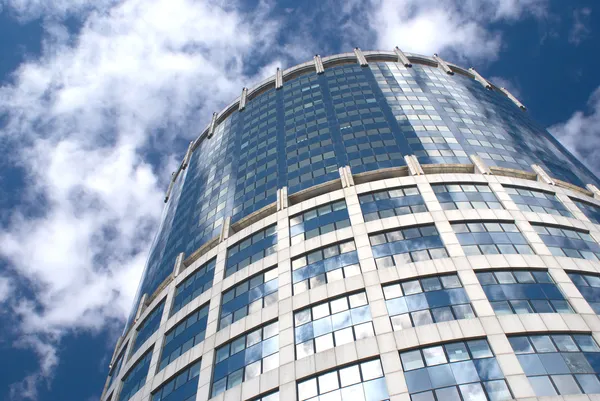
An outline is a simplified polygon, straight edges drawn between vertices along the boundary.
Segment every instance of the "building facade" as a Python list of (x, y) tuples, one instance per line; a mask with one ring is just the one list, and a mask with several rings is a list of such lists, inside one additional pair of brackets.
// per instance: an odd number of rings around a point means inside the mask
[(218, 114), (190, 146), (166, 193), (163, 220), (149, 257), (132, 314), (112, 358), (101, 401), (310, 400), (494, 401), (552, 396), (567, 400), (600, 400), (600, 207), (598, 179), (526, 114), (525, 107), (509, 92), (492, 84), (472, 69), (467, 70), (438, 58), (409, 54), (397, 48), (390, 52), (360, 50), (314, 60), (282, 71), (248, 90)]

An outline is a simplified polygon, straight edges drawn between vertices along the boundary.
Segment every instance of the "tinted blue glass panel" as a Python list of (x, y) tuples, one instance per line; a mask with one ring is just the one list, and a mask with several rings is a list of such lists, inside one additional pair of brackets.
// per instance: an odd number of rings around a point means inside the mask
[(421, 194), (416, 186), (410, 186), (406, 187), (390, 189), (359, 195), (359, 200), (365, 221), (370, 221), (388, 217), (415, 213), (426, 212), (427, 208)]
[(555, 195), (555, 194), (549, 192), (527, 188), (508, 186), (504, 186), (505, 190), (510, 194), (511, 198), (522, 211), (527, 211), (539, 213), (545, 213), (555, 215), (559, 215), (567, 217), (572, 217), (572, 215)]
[(476, 317), (470, 304), (469, 299), (457, 275), (450, 275), (436, 276), (402, 282), (383, 286), (383, 291), (391, 321), (394, 330), (401, 330), (416, 326), (434, 323)]
[(151, 401), (191, 401), (195, 400), (198, 384), (201, 365), (201, 361), (198, 361), (179, 372), (171, 379), (167, 381), (162, 385), (152, 394)]
[(351, 295), (341, 297), (297, 311), (294, 315), (296, 354), (297, 359), (341, 345), (374, 335), (374, 330), (367, 298), (365, 291)]
[(593, 204), (576, 199), (571, 198), (577, 206), (585, 215), (591, 221), (596, 224), (600, 224), (600, 207)]
[(276, 303), (278, 299), (277, 293), (278, 287), (278, 271), (276, 267), (265, 272), (254, 276), (236, 285), (223, 293), (223, 297), (221, 310), (219, 327), (221, 329), (240, 319), (269, 305)]
[(279, 366), (279, 350), (278, 323), (274, 322), (245, 334), (221, 346), (216, 349), (216, 358), (213, 376), (212, 389), (212, 397), (243, 382)]
[(394, 266), (399, 266), (408, 263), (440, 258), (449, 257), (437, 230), (433, 224), (420, 226), (398, 229), (377, 234), (372, 234), (369, 236), (372, 249), (378, 268), (382, 268)]
[(251, 235), (228, 248), (225, 275), (226, 277), (247, 266), (275, 252), (277, 240), (276, 226), (272, 225)]
[(467, 256), (487, 254), (534, 254), (533, 250), (529, 245), (525, 238), (514, 223), (496, 222), (472, 222), (470, 223), (453, 223), (452, 227)]
[(487, 184), (475, 184), (457, 183), (455, 184), (439, 184), (431, 185), (443, 210), (466, 209), (503, 209), (502, 205), (491, 190)]
[(532, 224), (533, 228), (540, 236), (540, 237), (547, 246), (554, 256), (563, 256), (575, 258), (581, 258), (591, 260), (600, 260), (600, 247), (592, 237), (587, 232), (564, 227), (560, 227), (537, 224)]
[(292, 275), (294, 287), (294, 293), (296, 294), (329, 282), (360, 274), (361, 272), (355, 245), (354, 241), (351, 240), (312, 251), (304, 255), (299, 256), (292, 259)]
[(546, 335), (510, 336), (509, 340), (519, 360), (535, 391), (537, 396), (578, 394), (585, 393), (596, 393), (600, 388), (600, 381), (599, 377), (600, 367), (597, 362), (600, 358), (600, 349), (591, 335), (581, 334), (576, 335), (564, 334), (544, 334)]
[(580, 292), (585, 299), (592, 308), (596, 314), (600, 314), (600, 276), (590, 274), (580, 273), (568, 273), (569, 276)]
[(290, 231), (291, 243), (295, 244), (308, 239), (350, 226), (350, 222), (345, 200), (339, 201), (317, 207), (303, 212), (294, 216), (290, 217)]
[(330, 371), (322, 373), (315, 377), (297, 382), (298, 401), (323, 399), (324, 400), (354, 400), (377, 401), (389, 400), (389, 397), (381, 363), (379, 359), (366, 361)]
[(216, 258), (204, 264), (192, 274), (179, 284), (176, 289), (171, 314), (171, 316), (194, 299), (212, 287)]
[(566, 299), (547, 272), (543, 271), (506, 271), (480, 272), (476, 273), (482, 287), (496, 314), (554, 313), (574, 313)]
[(207, 304), (189, 315), (180, 322), (165, 334), (165, 339), (161, 355), (161, 359), (159, 367), (159, 371), (187, 351), (204, 340), (208, 314), (209, 309), (209, 305)]
[(471, 341), (443, 344), (400, 353), (408, 390), (413, 401), (428, 400), (493, 400), (507, 400), (513, 398), (500, 368), (486, 340), (471, 340)]
[(123, 378), (123, 382), (119, 398), (120, 401), (127, 401), (145, 384), (151, 361), (153, 348), (150, 348), (132, 367)]
[(152, 311), (144, 320), (138, 328), (137, 332), (132, 348), (130, 355), (133, 355), (158, 328), (161, 320), (165, 302), (164, 299), (160, 304), (155, 307)]

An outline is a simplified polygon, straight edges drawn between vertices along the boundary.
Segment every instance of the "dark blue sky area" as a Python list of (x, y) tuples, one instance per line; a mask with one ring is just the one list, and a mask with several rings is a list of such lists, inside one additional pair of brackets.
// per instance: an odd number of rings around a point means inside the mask
[[(550, 2), (548, 15), (537, 20), (529, 18), (513, 22), (495, 22), (487, 28), (502, 33), (503, 44), (497, 60), (472, 66), (487, 78), (500, 77), (509, 81), (518, 90), (518, 96), (538, 122), (545, 126), (566, 122), (577, 110), (586, 110), (589, 97), (600, 84), (598, 69), (600, 59), (598, 34), (600, 27), (600, 9), (595, 1), (574, 1), (554, 0)], [(37, 401), (85, 401), (98, 399), (103, 387), (115, 337), (106, 329), (94, 334), (87, 332), (68, 333), (58, 344), (59, 362), (50, 381), (38, 387)], [(3, 86), (11, 83), (13, 73), (21, 63), (40, 57), (43, 39), (47, 35), (44, 24), (57, 18), (44, 16), (40, 19), (18, 20), (9, 6), (5, 6), (0, 15), (0, 77)], [(12, 384), (37, 371), (38, 357), (29, 349), (15, 348), (20, 335), (14, 331), (14, 320), (4, 311), (0, 311), (4, 326), (0, 327), (0, 401), (20, 398), (18, 394), (11, 395), (9, 389)], [(14, 208), (19, 207), (28, 181), (20, 167), (12, 163), (10, 146), (0, 135), (0, 145), (8, 156), (0, 160), (0, 185), (0, 226), (5, 226)], [(284, 0), (270, 8), (273, 16), (284, 22), (284, 28), (278, 35), (278, 41), (287, 42), (301, 29), (305, 19), (299, 17), (310, 17), (316, 26), (325, 25), (329, 12), (334, 12), (340, 5), (326, 6), (320, 1), (307, 2), (306, 11), (297, 8), (297, 1)], [(318, 51), (324, 54), (352, 50), (342, 47), (341, 33), (328, 26), (320, 35), (321, 40), (310, 49), (304, 49), (310, 54)], [(581, 29), (577, 38), (572, 35), (575, 22), (574, 10), (587, 8), (591, 11), (580, 15)], [(76, 15), (64, 23), (76, 40), (77, 31), (82, 27)], [(152, 149), (148, 149), (145, 160), (156, 166), (160, 151), (160, 142)], [(245, 67), (249, 72), (257, 71), (266, 61), (257, 57)], [(26, 282), (21, 282), (22, 288), (17, 288), (13, 296), (27, 297), (29, 290)], [(372, 48), (373, 37), (367, 34), (358, 45), (364, 49)], [(252, 12), (259, 2), (248, 2), (242, 9), (246, 12)], [(0, 275), (8, 269), (6, 261), (0, 260)], [(181, 149), (186, 148), (186, 141), (181, 141)], [(167, 135), (169, 130), (165, 130), (161, 135)], [(0, 113), (0, 124), (4, 117)]]

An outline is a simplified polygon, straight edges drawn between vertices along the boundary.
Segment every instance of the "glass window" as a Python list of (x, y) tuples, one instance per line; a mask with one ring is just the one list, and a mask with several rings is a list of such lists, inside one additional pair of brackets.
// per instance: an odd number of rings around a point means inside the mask
[(597, 375), (600, 373), (597, 360), (600, 360), (600, 349), (591, 335), (581, 334), (576, 335), (562, 334), (545, 334), (547, 335), (510, 336), (509, 340), (537, 396), (562, 395), (588, 393), (596, 393), (600, 388)]
[(195, 397), (197, 390), (201, 364), (201, 361), (198, 361), (179, 372), (174, 376), (159, 387), (156, 391), (152, 393), (151, 401), (189, 401), (190, 399)]
[(214, 368), (212, 390), (212, 397), (253, 377), (277, 367), (279, 362), (278, 350), (279, 352), (278, 322), (274, 322), (253, 330), (221, 346), (216, 349), (216, 363)]
[(567, 273), (584, 298), (592, 308), (596, 314), (600, 314), (600, 276), (584, 273)]
[(387, 308), (394, 330), (400, 330), (410, 327), (444, 321), (473, 318), (475, 314), (468, 297), (457, 275), (453, 274), (419, 279), (383, 286), (383, 290)]
[(311, 399), (332, 400), (346, 400), (381, 401), (389, 399), (387, 388), (383, 374), (383, 370), (379, 359), (359, 363), (342, 368), (323, 373), (315, 377), (300, 381), (297, 383), (298, 397), (299, 401)]
[(463, 342), (454, 342), (400, 353), (401, 360), (409, 393), (412, 401), (421, 400), (449, 400), (455, 401), (468, 400), (508, 400), (513, 398), (498, 364), (486, 340), (482, 339)]
[(487, 254), (534, 254), (533, 250), (525, 238), (519, 231), (514, 223), (480, 222), (466, 223), (468, 224), (458, 223), (452, 224), (455, 233), (467, 256)]
[(165, 303), (165, 300), (162, 300), (146, 317), (138, 327), (130, 355), (133, 355), (152, 335), (159, 327), (162, 316)]
[(126, 401), (133, 397), (137, 392), (140, 389), (144, 386), (150, 366), (153, 348), (150, 348), (131, 368), (124, 376), (122, 380), (123, 382), (119, 398), (120, 401)]
[(505, 190), (509, 193), (512, 199), (522, 211), (559, 215), (567, 217), (572, 217), (572, 215), (557, 197), (554, 193), (543, 191), (536, 189), (527, 189), (511, 186), (505, 186)]
[(573, 258), (587, 259), (596, 261), (600, 260), (600, 247), (587, 232), (564, 227), (558, 227), (539, 224), (531, 224), (554, 256), (565, 256)]
[(503, 209), (502, 205), (487, 185), (481, 184), (474, 185), (470, 184), (434, 184), (432, 187), (443, 210), (448, 210), (459, 209), (463, 210), (468, 209)]
[(427, 211), (425, 203), (417, 187), (415, 186), (390, 189), (359, 195), (359, 200), (365, 221), (370, 221), (393, 216), (418, 213)]
[(338, 298), (313, 306), (298, 311), (294, 313), (296, 354), (297, 359), (341, 345), (374, 335), (374, 330), (370, 310), (365, 292), (363, 291), (355, 294)]
[(309, 210), (291, 217), (290, 220), (290, 231), (291, 243), (295, 244), (308, 239), (350, 226), (350, 222), (345, 201), (341, 200), (326, 205), (315, 208)]
[(225, 275), (227, 277), (232, 274), (253, 263), (276, 252), (277, 235), (276, 232), (276, 225), (272, 225), (257, 232), (228, 248)]

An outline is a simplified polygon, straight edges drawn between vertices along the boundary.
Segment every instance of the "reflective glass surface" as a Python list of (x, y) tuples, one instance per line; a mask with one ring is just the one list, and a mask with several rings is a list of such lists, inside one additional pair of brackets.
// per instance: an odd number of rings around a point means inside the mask
[(276, 229), (276, 225), (272, 225), (247, 237), (228, 248), (225, 275), (226, 277), (267, 256), (276, 252), (277, 234)]
[(171, 314), (171, 316), (194, 299), (212, 287), (214, 275), (214, 269), (216, 261), (216, 257), (210, 261), (204, 264), (179, 284), (176, 288)]
[(109, 381), (107, 387), (108, 388), (111, 386), (114, 381), (115, 378), (119, 375), (123, 362), (126, 350), (127, 350), (127, 343), (122, 349), (120, 353), (117, 357), (115, 361), (112, 365), (112, 367), (109, 372)]
[(573, 313), (572, 308), (547, 271), (505, 270), (491, 272), (480, 272), (476, 273), (482, 287), (496, 314), (556, 313)]
[(278, 269), (275, 267), (241, 282), (223, 293), (219, 325), (219, 330), (242, 318), (265, 307), (277, 302), (278, 298), (277, 294), (278, 286)]
[(197, 141), (186, 169), (178, 174), (165, 209), (158, 234), (152, 248), (137, 297), (138, 302), (145, 292), (149, 297), (171, 273), (176, 256), (183, 251), (187, 257), (208, 241), (217, 237), (226, 217), (230, 216), (233, 223), (275, 202), (277, 189), (287, 186), (290, 195), (309, 187), (339, 178), (338, 167), (350, 166), (354, 174), (405, 165), (404, 156), (414, 154), (422, 164), (457, 163), (472, 164), (469, 155), (479, 155), (489, 166), (531, 171), (531, 164), (537, 163), (556, 178), (584, 187), (586, 183), (599, 183), (593, 175), (526, 113), (522, 112), (502, 92), (488, 90), (471, 78), (458, 74), (450, 76), (438, 68), (415, 63), (411, 69), (392, 62), (370, 62), (366, 68), (356, 64), (328, 66), (322, 75), (310, 72), (287, 78), (279, 91), (272, 87), (249, 96), (245, 109), (219, 117), (212, 136)]
[(204, 340), (208, 316), (209, 306), (208, 304), (190, 314), (181, 321), (165, 334), (165, 338), (161, 354), (161, 358), (159, 366), (159, 370), (161, 370), (178, 357), (190, 349)]
[(533, 250), (530, 246), (525, 238), (514, 223), (494, 222), (472, 222), (468, 223), (453, 223), (452, 227), (464, 251), (467, 256), (487, 254), (534, 254)]
[(505, 209), (487, 184), (459, 183), (453, 184), (437, 184), (431, 186), (443, 210), (453, 210), (457, 209), (461, 210), (470, 209)]
[(581, 258), (595, 261), (600, 260), (600, 247), (587, 231), (576, 230), (571, 228), (536, 224), (532, 224), (534, 229), (554, 256), (564, 256), (574, 258)]
[(592, 308), (596, 314), (600, 314), (600, 276), (592, 274), (580, 273), (568, 273), (569, 277), (577, 287), (584, 298)]
[(421, 194), (416, 186), (408, 186), (378, 191), (359, 195), (359, 200), (365, 221), (370, 221), (389, 217), (415, 213), (426, 212), (427, 208)]
[(296, 354), (297, 359), (341, 345), (375, 335), (370, 310), (365, 290), (355, 294), (341, 297), (297, 311), (294, 316)]
[(456, 342), (417, 349), (400, 353), (406, 381), (412, 401), (433, 400), (443, 401), (447, 400), (458, 401), (462, 400), (477, 401), (494, 401), (507, 400), (512, 398), (508, 385), (487, 341), (483, 339), (460, 342)]
[(122, 380), (123, 382), (119, 397), (119, 401), (126, 401), (135, 395), (140, 388), (144, 386), (149, 371), (153, 348), (150, 348), (132, 367), (125, 375)]
[(369, 235), (370, 242), (373, 254), (378, 268), (382, 268), (394, 266), (401, 266), (407, 263), (440, 258), (448, 257), (446, 250), (436, 228), (433, 224), (410, 227)]
[(400, 330), (411, 327), (434, 323), (476, 317), (469, 300), (469, 298), (457, 274), (428, 277), (382, 286), (388, 312), (394, 330)]
[(600, 349), (590, 334), (545, 334), (543, 335), (517, 336), (508, 337), (515, 353), (537, 396), (544, 396), (600, 393)]
[(333, 203), (323, 205), (303, 212), (290, 217), (290, 235), (292, 245), (308, 239), (350, 226), (350, 222), (345, 200), (341, 200)]
[(596, 224), (600, 224), (600, 207), (590, 203), (582, 201), (577, 199), (571, 198), (577, 206), (585, 215), (591, 221)]
[(274, 322), (238, 337), (215, 349), (215, 362), (212, 386), (212, 397), (243, 382), (279, 366), (279, 334), (278, 322)]
[(175, 376), (167, 381), (159, 387), (156, 391), (152, 393), (151, 401), (195, 401), (201, 365), (201, 361), (199, 360), (176, 374)]
[(387, 388), (380, 359), (374, 359), (326, 372), (312, 378), (297, 382), (298, 400), (302, 401), (308, 400), (312, 401), (341, 400), (364, 401), (383, 401), (389, 399)]
[(165, 301), (166, 300), (162, 300), (151, 312), (144, 320), (138, 328), (130, 354), (130, 356), (134, 354), (144, 343), (159, 327), (163, 312)]
[(326, 283), (360, 274), (361, 272), (355, 245), (354, 240), (349, 240), (341, 243), (332, 245), (312, 251), (304, 255), (299, 256), (292, 259), (292, 269), (293, 289), (295, 295), (312, 288), (322, 285)]
[(510, 194), (511, 198), (519, 208), (519, 210), (540, 213), (544, 213), (568, 217), (572, 217), (572, 215), (557, 197), (552, 193), (544, 191), (511, 186), (504, 186), (504, 189)]

